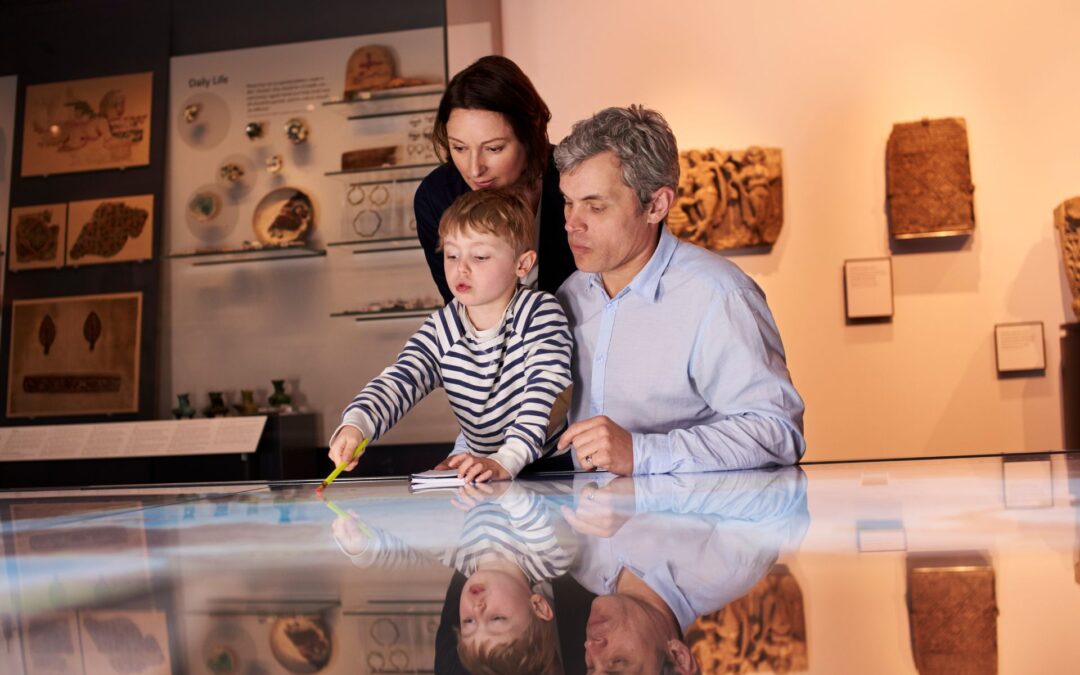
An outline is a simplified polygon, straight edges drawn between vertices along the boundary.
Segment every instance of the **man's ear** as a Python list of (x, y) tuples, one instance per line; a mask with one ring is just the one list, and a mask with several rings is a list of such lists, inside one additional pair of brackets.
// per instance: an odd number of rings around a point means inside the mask
[(536, 616), (545, 621), (552, 621), (554, 618), (553, 610), (547, 600), (539, 594), (534, 593), (530, 597), (530, 603), (532, 611)]
[(694, 659), (690, 649), (686, 644), (678, 640), (673, 639), (668, 641), (665, 647), (670, 661), (674, 663), (676, 671), (681, 675), (698, 675), (700, 672), (698, 665)]
[(533, 250), (529, 250), (519, 256), (516, 273), (519, 278), (522, 278), (526, 277), (536, 263), (537, 259), (537, 253)]
[(671, 187), (664, 186), (654, 192), (651, 200), (647, 206), (647, 220), (650, 225), (660, 223), (667, 215), (674, 201), (675, 193)]

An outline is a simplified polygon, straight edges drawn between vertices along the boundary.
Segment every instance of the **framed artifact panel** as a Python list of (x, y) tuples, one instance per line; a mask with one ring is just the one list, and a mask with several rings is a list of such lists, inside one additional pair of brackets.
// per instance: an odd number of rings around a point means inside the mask
[(962, 117), (895, 124), (887, 142), (886, 173), (887, 204), (891, 236), (898, 239), (968, 235), (974, 231), (973, 186), (969, 157), (966, 124)]
[(26, 87), (21, 173), (24, 177), (149, 165), (152, 80), (152, 72), (132, 74), (35, 85)]
[(12, 301), (7, 417), (35, 417), (138, 412), (139, 372), (139, 352), (142, 311), (142, 292), (79, 296)]
[(79, 642), (76, 610), (36, 614), (31, 617), (23, 617), (22, 622), (23, 643), (25, 660), (25, 672), (29, 675), (81, 675), (85, 674)]
[(12, 208), (9, 228), (8, 267), (12, 272), (30, 269), (51, 268), (63, 267), (67, 232), (67, 204), (61, 203)]
[(894, 311), (891, 257), (844, 260), (845, 313), (848, 320), (875, 319), (892, 318)]
[(70, 266), (144, 260), (152, 258), (153, 234), (153, 194), (145, 195), (71, 202), (68, 211), (67, 262)]
[(1043, 322), (1000, 323), (995, 325), (995, 349), (997, 370), (998, 374), (1021, 373), (1033, 373), (1045, 372), (1046, 364), (1044, 331)]

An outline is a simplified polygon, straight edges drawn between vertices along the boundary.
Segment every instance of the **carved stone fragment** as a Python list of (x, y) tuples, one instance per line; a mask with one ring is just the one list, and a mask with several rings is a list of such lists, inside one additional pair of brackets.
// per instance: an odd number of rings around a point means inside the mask
[(1068, 280), (1072, 295), (1072, 308), (1076, 319), (1080, 320), (1080, 195), (1067, 200), (1058, 206), (1055, 210), (1055, 224), (1059, 234), (1062, 255)]
[(716, 612), (698, 618), (687, 631), (686, 639), (702, 672), (736, 674), (755, 672), (789, 673), (808, 670), (807, 638), (803, 600), (798, 582), (785, 565), (778, 565), (748, 593)]
[(744, 151), (726, 151), (713, 148), (705, 150), (694, 149), (680, 152), (680, 180), (674, 204), (669, 212), (667, 222), (669, 229), (680, 238), (712, 250), (722, 250), (773, 245), (777, 239), (783, 223), (781, 149), (752, 146)]
[(973, 190), (965, 122), (961, 117), (935, 120), (925, 119), (919, 122), (895, 124), (888, 140), (886, 161), (887, 199), (891, 235), (898, 239), (966, 235), (974, 232)]

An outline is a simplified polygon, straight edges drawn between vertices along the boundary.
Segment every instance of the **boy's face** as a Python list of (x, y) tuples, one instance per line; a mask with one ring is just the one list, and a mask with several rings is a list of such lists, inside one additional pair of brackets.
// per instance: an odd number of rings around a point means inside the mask
[(534, 614), (541, 619), (550, 608), (541, 596), (532, 593), (522, 580), (498, 570), (482, 570), (470, 577), (463, 588), (460, 601), (460, 635), (463, 642), (475, 648), (505, 644), (522, 636), (534, 619)]
[(475, 323), (482, 317), (501, 316), (514, 292), (519, 278), (523, 278), (531, 268), (536, 255), (531, 250), (518, 256), (507, 242), (492, 234), (479, 232), (466, 228), (443, 238), (444, 268), (448, 285), (455, 298), (468, 308), (470, 319)]

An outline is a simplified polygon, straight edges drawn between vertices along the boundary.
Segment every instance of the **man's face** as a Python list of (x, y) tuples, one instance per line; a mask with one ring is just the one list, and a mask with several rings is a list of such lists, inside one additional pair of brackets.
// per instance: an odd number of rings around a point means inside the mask
[(561, 174), (560, 187), (564, 196), (566, 225), (569, 243), (578, 269), (587, 272), (610, 274), (628, 273), (631, 278), (647, 261), (655, 242), (655, 231), (648, 223), (658, 221), (648, 208), (643, 208), (634, 192), (623, 180), (621, 163), (612, 152), (603, 152), (584, 161), (571, 171)]
[(585, 658), (587, 673), (594, 675), (610, 673), (657, 673), (660, 669), (663, 650), (671, 636), (671, 631), (659, 611), (632, 597), (618, 594), (598, 597), (593, 601), (586, 629)]
[(470, 577), (463, 588), (459, 604), (461, 641), (476, 647), (499, 645), (510, 642), (522, 635), (533, 621), (530, 589), (523, 582), (504, 572), (491, 570), (482, 570)]

